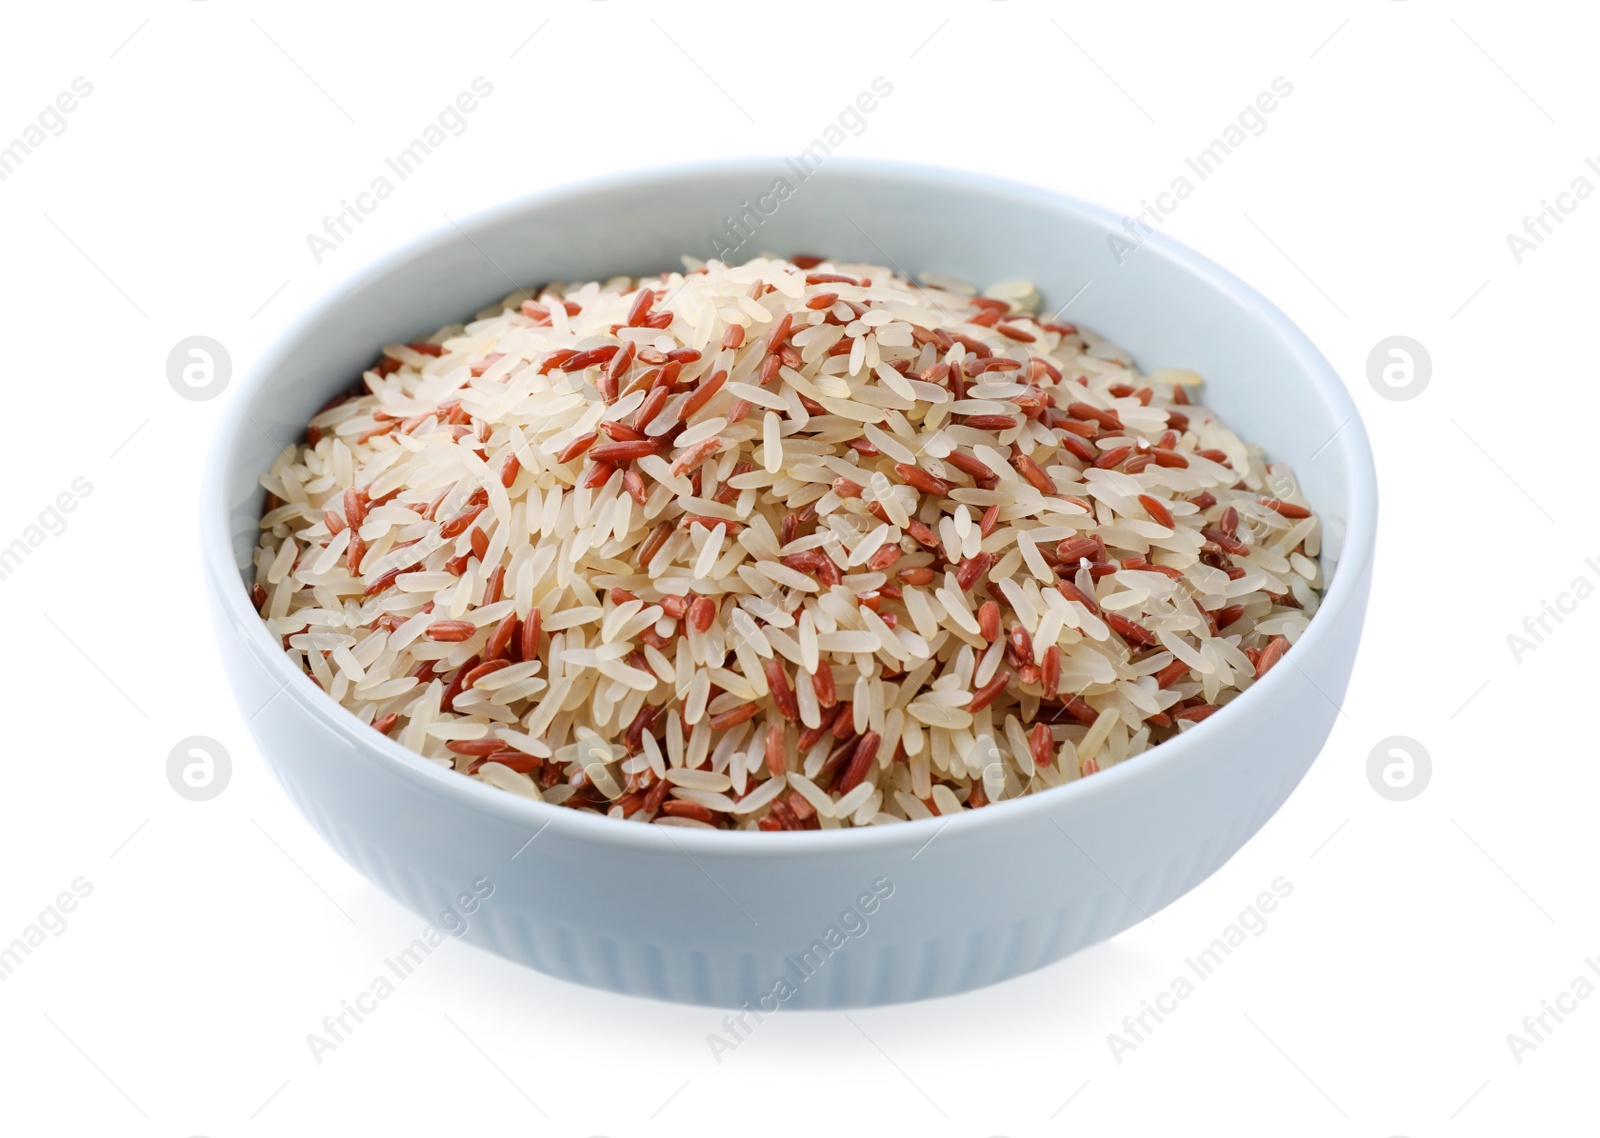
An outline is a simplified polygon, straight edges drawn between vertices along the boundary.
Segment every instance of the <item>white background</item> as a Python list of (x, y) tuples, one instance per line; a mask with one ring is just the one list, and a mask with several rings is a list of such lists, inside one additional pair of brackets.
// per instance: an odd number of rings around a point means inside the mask
[[(9, 736), (0, 813), (0, 943), (10, 942), (79, 875), (94, 891), (0, 987), (0, 1127), (8, 1132), (227, 1136), (444, 1131), (615, 1136), (712, 1132), (1021, 1135), (1119, 1131), (1372, 1136), (1572, 1132), (1592, 1111), (1600, 998), (1591, 998), (1518, 1063), (1506, 1038), (1600, 956), (1593, 722), (1597, 602), (1586, 601), (1518, 662), (1506, 638), (1581, 575), (1600, 583), (1594, 516), (1595, 256), (1600, 250), (1600, 200), (1587, 200), (1518, 265), (1505, 238), (1600, 156), (1589, 14), (1580, 6), (1376, 0), (1289, 5), (968, 3), (276, 5), (140, 0), (128, 4), (30, 5), (8, 13), (0, 91), (0, 144), (18, 134), (79, 75), (94, 91), (0, 186), (6, 325), (3, 546), (78, 477), (93, 485), (68, 522), (0, 583)], [(561, 984), (454, 941), (318, 1065), (305, 1037), (371, 980), (420, 925), (317, 840), (266, 774), (213, 658), (194, 537), (200, 459), (229, 398), (186, 402), (166, 382), (168, 350), (194, 333), (219, 339), (240, 376), (281, 329), (342, 279), (414, 236), (533, 189), (602, 173), (702, 157), (798, 152), (878, 75), (895, 89), (843, 151), (981, 169), (1136, 211), (1279, 75), (1294, 92), (1164, 226), (1258, 286), (1298, 321), (1346, 379), (1376, 446), (1383, 497), (1378, 568), (1361, 660), (1328, 748), (1289, 803), (1220, 873), (1151, 921), (1056, 966), (987, 990), (906, 1007), (778, 1016), (719, 1064), (705, 1043), (720, 1015)], [(450, 141), (319, 266), (305, 240), (479, 74), (495, 89)], [(1267, 927), (1119, 1064), (1106, 1040), (1278, 875), (1295, 887)], [(196, 733), (221, 741), (233, 758), (232, 782), (209, 803), (179, 798), (164, 773), (172, 745)], [(1410, 802), (1388, 802), (1367, 781), (1368, 752), (1389, 735), (1413, 737), (1432, 755), (1432, 781)], [(1394, 333), (1425, 344), (1434, 374), (1420, 398), (1394, 402), (1367, 381), (1368, 351)]]

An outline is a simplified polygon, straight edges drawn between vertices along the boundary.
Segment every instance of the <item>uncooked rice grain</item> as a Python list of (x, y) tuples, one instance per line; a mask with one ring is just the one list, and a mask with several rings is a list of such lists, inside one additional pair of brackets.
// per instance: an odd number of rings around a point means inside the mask
[(738, 266), (685, 259), (685, 272), (523, 290), (424, 341), (389, 345), (355, 390), (330, 400), (261, 481), (268, 494), (255, 561), (255, 606), (298, 668), (359, 718), (435, 763), (515, 794), (630, 821), (716, 829), (828, 829), (952, 815), (1061, 785), (1126, 761), (1195, 726), (1259, 680), (1303, 634), (1320, 598), (1320, 520), (1288, 476), (1196, 402), (1202, 377), (1176, 368), (1140, 375), (1127, 352), (1080, 328), (1040, 317), (1040, 293), (1024, 280), (977, 288), (933, 273), (914, 284), (882, 266), (760, 258)]

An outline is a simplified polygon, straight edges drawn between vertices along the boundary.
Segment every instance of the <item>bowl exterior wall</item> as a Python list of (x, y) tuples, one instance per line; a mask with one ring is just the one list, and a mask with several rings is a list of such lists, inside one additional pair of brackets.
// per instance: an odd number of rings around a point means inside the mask
[(487, 814), (406, 777), (388, 757), (333, 737), (304, 712), (304, 702), (327, 699), (307, 681), (282, 690), (218, 612), (225, 662), (262, 754), (295, 805), (339, 854), (408, 909), (434, 921), (486, 877), (494, 891), (468, 919), (467, 941), (560, 978), (628, 994), (727, 1007), (838, 1008), (881, 1004), (957, 993), (1035, 970), (1124, 930), (1176, 900), (1219, 868), (1283, 803), (1315, 758), (1331, 727), (1356, 648), (1359, 622), (1352, 622), (1317, 659), (1302, 659), (1289, 692), (1263, 713), (1241, 719), (1205, 761), (1175, 766), (1157, 787), (1127, 779), (1101, 798), (1055, 795), (1048, 811), (978, 833), (943, 833), (938, 823), (918, 824), (915, 841), (881, 850), (786, 858), (688, 853), (658, 826), (659, 840), (638, 850), (595, 844), (580, 832)]

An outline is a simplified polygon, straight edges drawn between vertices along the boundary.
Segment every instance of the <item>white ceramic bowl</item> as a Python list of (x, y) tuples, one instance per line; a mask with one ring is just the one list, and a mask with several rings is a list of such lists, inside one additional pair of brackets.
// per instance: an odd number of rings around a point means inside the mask
[[(1119, 216), (1069, 198), (979, 175), (833, 158), (805, 182), (777, 160), (727, 162), (625, 176), (533, 196), (411, 245), (324, 302), (288, 331), (234, 395), (212, 456), (202, 518), (204, 556), (222, 659), (262, 754), (307, 819), (346, 860), (426, 919), (468, 910), (466, 940), (555, 976), (615, 991), (721, 1006), (841, 1007), (902, 1001), (969, 990), (1038, 968), (1119, 932), (1170, 903), (1219, 868), (1288, 797), (1326, 740), (1352, 668), (1369, 588), (1376, 512), (1375, 473), (1359, 416), (1335, 372), (1302, 333), (1261, 295), (1205, 258), (1157, 233), (1119, 262), (1106, 237), (1123, 231)], [(676, 269), (684, 252), (705, 257), (748, 201), (760, 226), (740, 254), (810, 252), (987, 282), (1023, 277), (1038, 283), (1050, 311), (1074, 296), (1068, 316), (1131, 350), (1142, 367), (1187, 366), (1207, 376), (1205, 398), (1239, 434), (1290, 465), (1326, 522), (1324, 603), (1288, 660), (1219, 713), (1147, 754), (1068, 786), (946, 819), (826, 832), (708, 832), (629, 824), (526, 800), (435, 766), (361, 724), (296, 671), (252, 610), (243, 584), (263, 498), (256, 479), (331, 393), (352, 383), (382, 344), (429, 333), (528, 283)], [(482, 904), (460, 898), (486, 877), (495, 888)], [(770, 191), (781, 176), (793, 191), (781, 200)]]

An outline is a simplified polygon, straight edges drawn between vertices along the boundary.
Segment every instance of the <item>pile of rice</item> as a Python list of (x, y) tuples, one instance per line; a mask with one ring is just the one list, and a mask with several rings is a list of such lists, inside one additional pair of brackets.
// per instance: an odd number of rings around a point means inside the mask
[(510, 792), (629, 821), (725, 829), (824, 829), (957, 814), (1089, 776), (1194, 726), (1258, 680), (1302, 634), (1319, 600), (1319, 523), (1288, 477), (1193, 401), (1201, 377), (1183, 370), (1138, 374), (1127, 353), (1074, 326), (1038, 316), (1039, 294), (1024, 281), (977, 290), (937, 275), (916, 284), (880, 267), (797, 256), (732, 266), (686, 260), (686, 272), (526, 290), (422, 342), (389, 345), (355, 392), (332, 400), (268, 474), (252, 599), (269, 627), (313, 681), (362, 720), (437, 763)]

